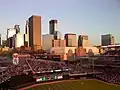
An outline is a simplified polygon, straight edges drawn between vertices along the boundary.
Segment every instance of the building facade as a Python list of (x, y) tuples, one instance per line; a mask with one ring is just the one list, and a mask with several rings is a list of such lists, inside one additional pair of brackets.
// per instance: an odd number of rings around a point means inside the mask
[(12, 28), (8, 28), (10, 29), (7, 29), (7, 39), (11, 37), (14, 37), (12, 36), (16, 34), (16, 29)]
[(1, 40), (1, 33), (0, 36), (0, 47), (2, 45), (1, 42), (2, 38)]
[(9, 48), (13, 48), (14, 46), (14, 37), (11, 37), (7, 39), (7, 45)]
[(48, 34), (44, 35), (42, 35), (42, 40), (43, 50), (46, 50), (44, 51), (49, 50), (50, 50), (51, 47), (52, 49), (52, 40), (54, 40), (54, 35)]
[(89, 42), (88, 41), (88, 36), (84, 35), (79, 35), (78, 38), (78, 47), (83, 46), (81, 47), (88, 46)]
[(53, 40), (52, 43), (52, 47), (66, 47), (66, 40), (64, 40), (58, 39), (60, 40)]
[(16, 30), (16, 34), (19, 33), (20, 33), (20, 29), (19, 25), (15, 25), (14, 28)]
[(17, 48), (23, 46), (24, 46), (24, 35), (25, 34), (19, 33), (15, 35), (15, 40), (14, 45), (15, 43), (15, 48)]
[(30, 17), (29, 20), (29, 46), (33, 48), (35, 49), (33, 50), (38, 50), (42, 48), (41, 34), (41, 16), (36, 16), (34, 15)]
[(24, 39), (24, 43), (26, 47), (29, 47), (29, 21), (28, 20), (26, 21), (25, 30)]
[(66, 46), (67, 47), (76, 47), (77, 45), (77, 38), (76, 34), (71, 34), (70, 32), (69, 34), (65, 34)]
[(115, 40), (114, 36), (113, 36), (110, 34), (105, 34), (107, 35), (102, 35), (101, 38), (101, 45), (104, 46), (115, 44)]
[(54, 39), (56, 40), (61, 39), (61, 33), (59, 31), (55, 31), (54, 34)]

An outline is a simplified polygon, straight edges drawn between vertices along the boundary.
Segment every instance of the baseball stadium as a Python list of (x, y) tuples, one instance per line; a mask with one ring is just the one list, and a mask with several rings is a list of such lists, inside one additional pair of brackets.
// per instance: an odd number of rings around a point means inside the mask
[[(120, 90), (120, 65), (120, 52), (119, 50), (117, 51), (108, 51), (102, 55), (86, 56), (79, 56), (74, 58), (74, 60), (68, 60), (64, 61), (59, 58), (54, 56), (47, 56), (47, 59), (43, 58), (44, 54), (34, 54), (18, 53), (14, 53), (13, 55), (13, 59), (11, 60), (6, 60), (5, 58), (1, 58), (0, 63), (0, 89), (3, 90)], [(45, 54), (45, 55), (49, 55), (47, 54)]]

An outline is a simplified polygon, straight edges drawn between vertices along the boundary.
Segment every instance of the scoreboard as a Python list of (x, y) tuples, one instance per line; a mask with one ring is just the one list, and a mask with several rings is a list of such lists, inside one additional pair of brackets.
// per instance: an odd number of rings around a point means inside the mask
[(51, 74), (48, 74), (44, 75), (46, 74), (42, 75), (38, 75), (34, 76), (34, 77), (37, 83), (38, 82), (47, 81), (54, 80), (58, 80), (63, 79), (63, 74), (60, 73), (56, 74), (58, 73), (53, 74), (55, 73)]

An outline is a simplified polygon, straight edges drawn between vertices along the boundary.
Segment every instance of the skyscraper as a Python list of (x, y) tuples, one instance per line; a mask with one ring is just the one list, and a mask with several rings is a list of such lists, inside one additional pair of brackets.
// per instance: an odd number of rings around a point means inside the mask
[(88, 36), (84, 35), (79, 35), (78, 38), (78, 47), (82, 46), (85, 47), (83, 46), (88, 46)]
[(30, 21), (26, 20), (25, 31), (26, 34), (29, 34), (29, 22)]
[(26, 38), (24, 40), (24, 44), (29, 47), (29, 21), (27, 19), (25, 27), (25, 34), (24, 38)]
[(7, 29), (7, 39), (11, 37), (14, 37), (12, 36), (16, 34), (16, 29), (12, 28), (8, 28), (10, 29)]
[(20, 29), (19, 25), (15, 25), (14, 28), (16, 30), (16, 34), (20, 32)]
[(36, 16), (34, 15), (30, 17), (29, 20), (29, 43), (30, 47), (34, 48), (34, 50), (38, 50), (41, 49), (42, 45), (41, 38), (41, 16)]
[(19, 47), (24, 46), (24, 35), (21, 33), (19, 33), (15, 35), (15, 40), (14, 38), (15, 42), (14, 44), (15, 48)]
[(56, 30), (57, 32), (57, 20), (50, 20), (49, 23), (49, 32), (50, 34), (54, 34), (55, 32)]
[(0, 47), (1, 45), (1, 33), (0, 35)]
[(105, 34), (107, 35), (102, 35), (101, 38), (101, 42), (102, 46), (110, 45), (115, 44), (115, 40), (114, 36), (113, 36), (110, 34)]
[(59, 31), (55, 31), (54, 34), (54, 39), (57, 40), (61, 39), (61, 33)]
[(15, 38), (11, 37), (7, 39), (7, 46), (10, 48), (14, 47), (14, 39)]
[(16, 29), (14, 28), (11, 28), (7, 29), (7, 47), (12, 48), (14, 45), (14, 41), (13, 43), (14, 39), (13, 41), (14, 38), (13, 37), (16, 33)]

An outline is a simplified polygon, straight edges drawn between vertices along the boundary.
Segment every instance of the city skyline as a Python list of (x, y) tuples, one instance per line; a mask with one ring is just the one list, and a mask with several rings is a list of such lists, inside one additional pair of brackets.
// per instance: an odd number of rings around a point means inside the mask
[(69, 32), (77, 34), (83, 34), (88, 35), (89, 39), (92, 44), (100, 44), (100, 35), (109, 33), (115, 36), (116, 43), (119, 43), (120, 41), (119, 37), (120, 21), (120, 8), (119, 4), (120, 4), (119, 0), (73, 0), (69, 1), (67, 0), (63, 2), (62, 0), (60, 1), (56, 1), (52, 0), (51, 2), (47, 2), (47, 0), (44, 1), (40, 0), (34, 0), (33, 2), (25, 1), (21, 0), (21, 1), (10, 0), (12, 1), (8, 3), (7, 0), (3, 0), (5, 1), (1, 1), (0, 6), (0, 11), (2, 12), (0, 16), (1, 21), (0, 24), (0, 32), (4, 38), (3, 38), (4, 40), (7, 30), (7, 28), (13, 27), (15, 24), (19, 24), (22, 32), (25, 32), (25, 23), (26, 19), (32, 15), (38, 15), (42, 17), (42, 33), (44, 34), (48, 34), (49, 32), (49, 20), (53, 19), (57, 19), (59, 21), (58, 24), (58, 32), (59, 30), (62, 34), (63, 37), (64, 35), (64, 34)]

